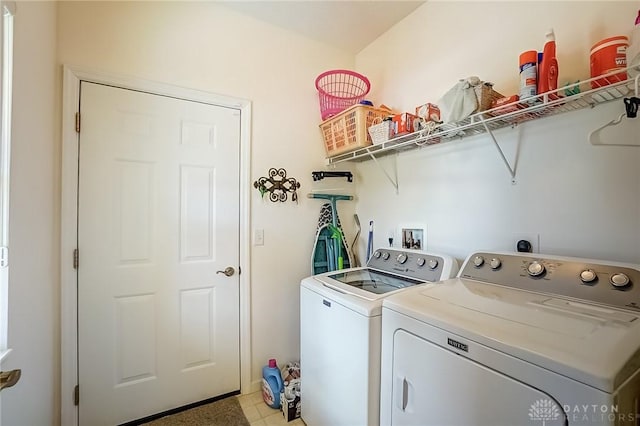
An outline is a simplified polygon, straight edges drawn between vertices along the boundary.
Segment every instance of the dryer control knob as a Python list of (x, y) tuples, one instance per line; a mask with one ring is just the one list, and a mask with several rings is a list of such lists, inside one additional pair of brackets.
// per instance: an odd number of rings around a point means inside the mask
[(627, 286), (630, 284), (630, 280), (628, 276), (626, 274), (622, 273), (616, 273), (611, 276), (610, 281), (613, 286), (617, 288), (622, 288)]
[(422, 267), (425, 265), (426, 261), (424, 258), (419, 258), (416, 260), (417, 266)]
[(483, 265), (484, 263), (484, 258), (481, 256), (475, 256), (473, 259), (473, 264), (477, 267), (479, 267)]
[(430, 259), (428, 263), (429, 268), (432, 269), (432, 270), (437, 268), (438, 264), (439, 264), (437, 259)]
[(379, 251), (375, 251), (373, 255), (373, 257), (377, 259), (381, 257), (381, 253)]
[(528, 264), (527, 271), (530, 276), (536, 277), (541, 275), (545, 272), (545, 268), (543, 264), (538, 261), (533, 261), (529, 265)]
[(492, 258), (490, 262), (490, 265), (493, 270), (496, 270), (500, 268), (501, 266), (501, 260), (497, 258)]
[(580, 278), (583, 283), (591, 283), (597, 280), (597, 274), (591, 269), (585, 269), (587, 270), (583, 270), (580, 274)]
[(383, 260), (388, 260), (390, 258), (390, 254), (387, 252), (383, 252), (382, 256)]
[(407, 255), (404, 253), (400, 253), (397, 257), (396, 259), (398, 263), (403, 264), (407, 261)]

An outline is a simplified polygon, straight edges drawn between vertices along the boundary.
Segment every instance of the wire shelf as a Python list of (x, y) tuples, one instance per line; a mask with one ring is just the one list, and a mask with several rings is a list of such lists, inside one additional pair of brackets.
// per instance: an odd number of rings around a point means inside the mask
[[(567, 112), (590, 108), (629, 96), (638, 96), (640, 75), (632, 79), (620, 81), (621, 69), (613, 72), (580, 82), (571, 84), (513, 104), (505, 105), (474, 114), (459, 122), (442, 124), (433, 133), (416, 132), (391, 139), (380, 144), (363, 147), (353, 151), (327, 158), (327, 164), (335, 164), (347, 161), (364, 161), (390, 154), (399, 151), (443, 143), (518, 125), (522, 123)], [(503, 113), (509, 107), (516, 107), (521, 109)]]

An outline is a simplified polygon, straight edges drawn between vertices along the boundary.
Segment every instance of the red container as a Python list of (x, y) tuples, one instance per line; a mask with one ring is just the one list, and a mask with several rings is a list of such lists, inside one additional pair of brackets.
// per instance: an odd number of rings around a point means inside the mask
[(412, 133), (417, 130), (418, 124), (420, 119), (415, 115), (408, 113), (396, 114), (393, 118), (394, 128), (394, 135), (402, 135)]
[(527, 106), (518, 102), (520, 98), (518, 95), (510, 95), (512, 96), (504, 97), (500, 98), (493, 101), (491, 105), (491, 115), (495, 116), (504, 114), (525, 108)]
[[(619, 69), (625, 69), (627, 65), (626, 58), (626, 50), (629, 44), (627, 36), (616, 36), (602, 40), (594, 45), (591, 50), (590, 59), (590, 63), (591, 77), (594, 78), (604, 74), (612, 73)], [(595, 80), (591, 82), (591, 87), (595, 89), (609, 84), (626, 80), (627, 76), (627, 72), (621, 72), (605, 78)]]
[(420, 117), (426, 121), (436, 121), (436, 122), (440, 121), (440, 110), (438, 106), (431, 103), (427, 103), (416, 107), (415, 112), (416, 116)]

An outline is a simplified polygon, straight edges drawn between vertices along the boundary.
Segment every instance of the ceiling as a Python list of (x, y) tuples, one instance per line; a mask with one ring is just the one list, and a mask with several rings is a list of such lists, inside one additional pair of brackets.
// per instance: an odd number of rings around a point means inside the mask
[(238, 12), (272, 24), (298, 33), (313, 39), (345, 50), (354, 54), (361, 50), (372, 42), (398, 22), (426, 2), (397, 0), (393, 1), (365, 0), (356, 1), (328, 0), (321, 1), (309, 0), (273, 1), (268, 0), (256, 1), (237, 1), (229, 0), (222, 3)]

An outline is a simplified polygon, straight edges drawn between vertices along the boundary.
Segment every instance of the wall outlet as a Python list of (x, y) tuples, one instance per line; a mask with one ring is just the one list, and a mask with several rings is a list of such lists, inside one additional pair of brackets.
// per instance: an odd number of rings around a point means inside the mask
[(517, 251), (517, 245), (518, 241), (523, 240), (527, 240), (531, 245), (532, 249), (532, 253), (540, 253), (540, 235), (537, 233), (529, 233), (523, 232), (521, 233), (514, 233), (510, 242), (509, 249), (513, 251)]
[(255, 229), (254, 231), (254, 235), (253, 242), (254, 246), (263, 246), (264, 244), (264, 229)]

